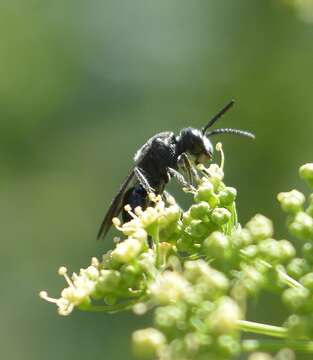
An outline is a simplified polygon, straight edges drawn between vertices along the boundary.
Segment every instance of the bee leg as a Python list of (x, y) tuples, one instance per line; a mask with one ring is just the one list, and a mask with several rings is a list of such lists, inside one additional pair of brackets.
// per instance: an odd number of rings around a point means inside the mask
[(187, 154), (186, 153), (182, 153), (180, 156), (183, 163), (183, 165), (188, 175), (188, 179), (191, 184), (194, 185), (195, 180), (196, 182), (199, 181), (199, 177)]
[(134, 172), (140, 184), (145, 190), (147, 193), (147, 194), (151, 193), (155, 193), (155, 189), (152, 188), (149, 183), (142, 171), (137, 167), (135, 167)]
[(186, 180), (182, 174), (181, 174), (176, 170), (172, 168), (168, 167), (168, 171), (169, 175), (174, 177), (181, 185), (189, 190), (195, 190), (193, 186), (193, 185), (186, 181)]
[(173, 196), (168, 192), (164, 190), (162, 193), (163, 199), (166, 203), (170, 203), (172, 202), (171, 199), (173, 199)]

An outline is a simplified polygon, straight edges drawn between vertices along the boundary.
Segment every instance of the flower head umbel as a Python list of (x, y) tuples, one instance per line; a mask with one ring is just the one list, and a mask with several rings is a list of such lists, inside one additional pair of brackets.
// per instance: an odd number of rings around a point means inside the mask
[[(153, 326), (135, 331), (132, 338), (134, 352), (138, 357), (163, 360), (200, 360), (210, 358), (217, 360), (235, 359), (242, 351), (254, 353), (248, 359), (273, 359), (264, 350), (277, 350), (287, 346), (313, 353), (313, 276), (313, 193), (307, 197), (296, 189), (278, 194), (277, 198), (283, 211), (287, 213), (287, 226), (292, 236), (301, 240), (302, 252), (298, 255), (292, 243), (286, 239), (278, 240), (274, 237), (274, 228), (271, 220), (260, 214), (255, 215), (244, 227), (238, 223), (235, 203), (237, 196), (236, 189), (224, 184), (224, 154), (220, 165), (212, 164), (207, 168), (202, 165), (193, 168), (193, 183), (184, 190), (191, 193), (194, 201), (188, 209), (183, 211), (171, 196), (149, 194), (150, 205), (146, 209), (125, 207), (132, 220), (122, 224), (118, 218), (113, 219), (113, 223), (122, 236), (115, 241), (115, 247), (106, 253), (100, 261), (93, 257), (90, 266), (69, 276), (65, 267), (59, 268), (59, 274), (65, 278), (67, 286), (56, 300), (43, 291), (39, 294), (43, 299), (56, 304), (60, 315), (69, 315), (75, 308), (79, 310), (113, 312), (130, 309), (139, 316), (154, 308)], [(250, 299), (266, 291), (277, 295), (289, 314), (282, 325), (276, 326), (255, 323), (245, 319)], [(299, 169), (300, 176), (311, 186), (313, 179), (313, 164), (306, 164)], [(268, 341), (258, 338), (246, 340), (240, 336), (243, 331), (268, 336)], [(276, 359), (293, 354), (287, 349), (279, 351)]]

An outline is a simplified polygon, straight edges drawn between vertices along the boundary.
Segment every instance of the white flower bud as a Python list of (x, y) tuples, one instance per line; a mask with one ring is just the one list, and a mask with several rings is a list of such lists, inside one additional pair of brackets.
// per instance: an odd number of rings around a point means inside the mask
[(309, 163), (302, 165), (299, 170), (299, 174), (302, 179), (306, 180), (309, 184), (309, 185), (313, 186), (313, 163)]
[(151, 295), (155, 302), (164, 305), (171, 304), (175, 304), (177, 301), (188, 298), (188, 294), (192, 292), (191, 284), (186, 280), (183, 276), (176, 272), (172, 271), (166, 271), (162, 274), (158, 275), (154, 282), (149, 286), (149, 290)]
[(231, 332), (236, 329), (237, 325), (237, 321), (242, 318), (242, 313), (237, 303), (232, 299), (228, 297), (224, 297), (218, 301), (216, 310), (208, 316), (206, 322), (209, 327), (211, 327), (214, 332), (218, 334), (222, 334)]
[(98, 278), (99, 277), (99, 273), (98, 269), (93, 266), (89, 266), (86, 270), (85, 268), (85, 273), (90, 280), (96, 281)]
[(140, 252), (142, 248), (142, 245), (140, 241), (136, 239), (132, 238), (129, 238), (124, 241), (118, 244), (111, 254), (112, 258), (113, 259), (121, 263), (126, 263), (132, 261)]
[(154, 358), (157, 356), (157, 352), (165, 345), (166, 339), (164, 335), (159, 331), (153, 328), (146, 328), (148, 329), (139, 330), (135, 331), (132, 336), (133, 348), (135, 354), (139, 357), (150, 358)]
[(248, 360), (273, 360), (273, 357), (269, 354), (261, 352), (254, 352), (256, 353), (252, 353), (249, 357)]

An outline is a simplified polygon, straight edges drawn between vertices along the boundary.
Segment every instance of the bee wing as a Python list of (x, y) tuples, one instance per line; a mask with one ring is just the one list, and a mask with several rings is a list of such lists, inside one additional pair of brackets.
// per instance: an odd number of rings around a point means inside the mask
[(118, 191), (116, 195), (113, 199), (107, 212), (103, 220), (99, 230), (98, 232), (97, 239), (103, 238), (106, 235), (110, 228), (112, 224), (112, 219), (117, 216), (119, 215), (123, 203), (123, 199), (124, 195), (130, 184), (134, 178), (135, 174), (134, 173), (134, 168), (133, 168), (123, 182)]
[(155, 139), (168, 140), (175, 134), (171, 132), (163, 132), (156, 135), (152, 137), (139, 149), (134, 158), (135, 164), (134, 166), (120, 187), (107, 212), (101, 225), (98, 233), (97, 238), (102, 238), (106, 235), (110, 228), (112, 224), (112, 219), (119, 215), (123, 204), (123, 200), (125, 193), (128, 189), (133, 181), (137, 179), (136, 175), (134, 171), (136, 167), (140, 169), (140, 165), (146, 160), (150, 153), (151, 145)]

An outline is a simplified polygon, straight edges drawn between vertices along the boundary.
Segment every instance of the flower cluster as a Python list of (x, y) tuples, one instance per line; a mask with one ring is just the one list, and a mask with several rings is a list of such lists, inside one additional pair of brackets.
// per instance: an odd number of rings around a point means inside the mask
[[(112, 222), (122, 235), (122, 239), (117, 239), (115, 248), (104, 255), (101, 261), (93, 258), (90, 266), (69, 277), (65, 267), (59, 268), (59, 274), (65, 277), (68, 286), (61, 293), (61, 298), (53, 299), (45, 292), (40, 293), (41, 297), (56, 304), (61, 315), (68, 315), (76, 308), (88, 311), (112, 312), (130, 309), (140, 316), (153, 308), (154, 314), (152, 327), (135, 331), (132, 338), (134, 352), (138, 357), (165, 360), (200, 360), (208, 358), (219, 360), (233, 359), (242, 352), (252, 352), (250, 359), (273, 359), (266, 351), (275, 352), (284, 348), (313, 352), (313, 295), (313, 194), (308, 197), (296, 190), (278, 194), (278, 200), (287, 216), (287, 225), (291, 234), (302, 241), (302, 255), (297, 255), (291, 241), (275, 239), (272, 221), (258, 213), (244, 227), (238, 223), (235, 203), (237, 189), (224, 185), (223, 160), (221, 165), (212, 164), (207, 168), (200, 166), (194, 169), (194, 184), (184, 190), (192, 194), (194, 201), (187, 211), (182, 210), (172, 197), (149, 194), (151, 206), (146, 209), (125, 207), (132, 219), (123, 225), (117, 218)], [(256, 296), (262, 292), (271, 292), (278, 295), (290, 315), (281, 326), (277, 326), (255, 323), (246, 319), (249, 298)], [(313, 187), (313, 164), (306, 164), (300, 168), (300, 177)], [(247, 340), (241, 337), (243, 332), (268, 336), (269, 340), (255, 338)], [(275, 358), (293, 358), (292, 350), (280, 350)]]

